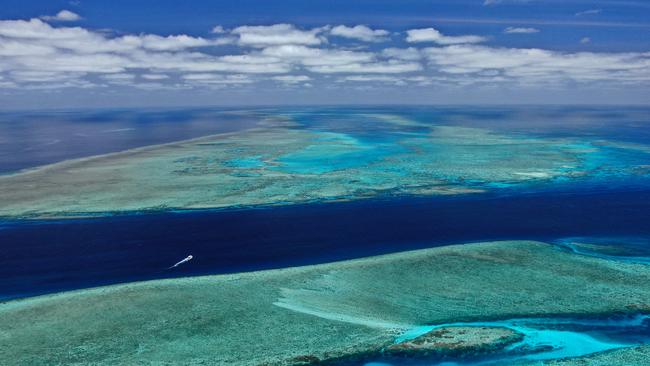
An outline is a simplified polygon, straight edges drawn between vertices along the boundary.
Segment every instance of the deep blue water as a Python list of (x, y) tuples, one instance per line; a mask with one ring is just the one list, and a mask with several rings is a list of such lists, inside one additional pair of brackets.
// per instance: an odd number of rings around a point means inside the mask
[[(0, 224), (0, 297), (4, 299), (119, 282), (212, 273), (224, 273), (318, 263), (455, 243), (504, 239), (535, 239), (549, 241), (567, 237), (650, 237), (650, 189), (624, 191), (552, 192), (499, 196), (486, 194), (466, 197), (392, 198), (342, 203), (329, 203), (255, 209), (131, 215), (88, 219), (73, 219), (57, 221), (6, 221)], [(192, 261), (172, 270), (166, 268), (191, 254), (195, 257)]]
[(234, 110), (220, 109), (182, 109), (180, 110), (96, 110), (74, 111), (32, 112), (0, 112), (0, 174), (57, 162), (64, 160), (121, 151), (138, 147), (187, 139), (216, 133), (231, 132), (254, 126), (260, 119), (254, 112), (240, 113)]
[[(650, 234), (650, 176), (611, 175), (572, 181), (554, 181), (552, 185), (528, 185), (480, 195), (424, 198), (392, 197), (344, 203), (326, 203), (239, 210), (153, 213), (53, 221), (0, 221), (0, 300), (112, 283), (200, 274), (236, 272), (325, 262), (441, 245), (502, 239), (535, 239), (558, 243), (559, 251), (568, 238), (628, 238), (614, 244), (633, 243), (635, 256), (647, 257)], [(487, 128), (497, 131), (547, 137), (574, 137), (650, 144), (650, 107), (465, 107), (330, 107), (271, 108), (243, 111), (220, 109), (154, 110), (113, 110), (0, 113), (0, 174), (58, 161), (252, 127), (263, 117), (289, 114), (305, 128), (347, 133), (361, 139), (387, 139), (397, 129), (403, 133), (423, 127), (394, 125), (368, 115), (379, 113), (394, 113), (417, 122)], [(621, 164), (643, 164), (647, 154), (637, 152), (629, 156), (616, 152)], [(195, 257), (192, 261), (172, 270), (166, 268), (191, 254)], [(236, 164), (255, 164), (255, 161), (240, 161)]]

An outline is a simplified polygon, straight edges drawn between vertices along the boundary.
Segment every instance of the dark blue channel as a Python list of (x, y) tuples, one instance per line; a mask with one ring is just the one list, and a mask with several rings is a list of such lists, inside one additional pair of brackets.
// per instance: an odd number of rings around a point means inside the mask
[[(162, 213), (51, 221), (5, 221), (0, 224), (0, 300), (100, 285), (158, 278), (245, 271), (319, 263), (448, 244), (501, 239), (533, 239), (549, 241), (565, 237), (627, 236), (650, 237), (650, 189), (618, 192), (606, 191), (564, 194), (556, 192), (500, 197), (486, 195), (446, 198), (400, 198), (239, 210)], [(172, 270), (165, 269), (190, 254), (195, 257), (192, 261)]]

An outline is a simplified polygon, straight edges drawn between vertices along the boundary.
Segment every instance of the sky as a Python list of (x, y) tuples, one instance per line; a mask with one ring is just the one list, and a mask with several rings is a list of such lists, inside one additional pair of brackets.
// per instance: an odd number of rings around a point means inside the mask
[(0, 109), (49, 109), (54, 108), (243, 105), (376, 104), (650, 104), (650, 1), (632, 0), (393, 0), (284, 0), (195, 1), (147, 0), (4, 0), (0, 12)]

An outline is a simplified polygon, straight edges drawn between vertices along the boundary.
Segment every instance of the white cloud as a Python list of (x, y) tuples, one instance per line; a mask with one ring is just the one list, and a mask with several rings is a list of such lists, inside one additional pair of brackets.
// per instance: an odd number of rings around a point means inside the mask
[(421, 29), (412, 29), (407, 31), (407, 36), (406, 41), (410, 43), (432, 42), (443, 45), (473, 43), (478, 43), (487, 40), (483, 37), (474, 35), (454, 36), (446, 36), (434, 28), (425, 28)]
[(62, 81), (68, 79), (77, 79), (85, 75), (84, 73), (77, 73), (73, 74), (69, 73), (64, 73), (52, 71), (14, 71), (10, 73), (13, 80), (21, 82), (53, 82)]
[(168, 75), (164, 74), (143, 74), (139, 76), (141, 77), (141, 78), (149, 80), (162, 80), (167, 79), (170, 77)]
[(292, 70), (292, 65), (277, 59), (269, 58), (265, 58), (253, 55), (212, 56), (201, 53), (137, 53), (133, 55), (133, 62), (131, 67), (148, 69), (157, 72), (225, 72), (262, 74), (269, 73), (286, 73)]
[(378, 42), (387, 40), (387, 36), (390, 35), (388, 31), (380, 29), (376, 29), (374, 30), (366, 26), (362, 25), (357, 25), (353, 27), (349, 27), (344, 25), (340, 25), (333, 27), (330, 31), (330, 35), (337, 36), (346, 38), (355, 39), (367, 42)]
[(352, 76), (347, 76), (340, 79), (341, 81), (364, 82), (381, 82), (396, 83), (401, 82), (404, 80), (398, 77), (385, 75), (350, 75)]
[(410, 62), (405, 62), (394, 60), (388, 60), (390, 61), (376, 62), (363, 64), (361, 63), (356, 63), (336, 65), (328, 65), (308, 67), (308, 70), (317, 73), (382, 73), (386, 74), (414, 72), (422, 70), (420, 63)]
[(242, 74), (228, 75), (209, 73), (197, 73), (195, 74), (191, 74), (183, 75), (182, 77), (184, 80), (208, 84), (222, 84), (220, 85), (229, 84), (231, 85), (236, 84), (251, 84), (254, 80), (250, 78), (250, 76)]
[(135, 78), (135, 74), (121, 73), (115, 73), (117, 74), (112, 74), (102, 75), (101, 78), (105, 80), (109, 83), (111, 84), (122, 85), (132, 85)]
[(52, 47), (45, 44), (32, 44), (20, 41), (21, 40), (5, 39), (1, 39), (0, 46), (0, 56), (15, 56), (13, 57), (22, 56), (41, 56), (49, 54), (55, 53), (56, 49)]
[(319, 45), (325, 42), (326, 38), (318, 35), (326, 29), (322, 28), (316, 28), (309, 30), (301, 30), (290, 24), (276, 24), (268, 26), (241, 26), (232, 30), (231, 33), (239, 36), (238, 43), (242, 45), (261, 47), (273, 45), (295, 44), (298, 45)]
[[(155, 82), (141, 82), (132, 84), (132, 87), (139, 89), (148, 91), (169, 90), (183, 90), (183, 89), (187, 90), (192, 88), (192, 86), (183, 84), (174, 84)], [(210, 89), (214, 87), (210, 85)]]
[(255, 67), (240, 59), (233, 60), (188, 50), (198, 48), (216, 46), (233, 42), (227, 38), (208, 39), (183, 35), (160, 36), (151, 34), (129, 35), (112, 38), (105, 34), (94, 32), (78, 27), (54, 27), (38, 19), (32, 19), (28, 21), (20, 20), (0, 21), (0, 70), (3, 64), (17, 70), (46, 70), (62, 72), (117, 73), (134, 68), (171, 70), (176, 72), (191, 71), (258, 72), (287, 72), (287, 66), (272, 63)]
[(604, 81), (608, 82), (643, 81), (650, 81), (650, 53), (566, 53), (537, 49), (495, 48), (473, 45), (456, 45), (445, 47), (433, 47), (422, 50), (429, 60), (430, 68), (444, 74), (465, 76), (470, 78), (482, 73), (489, 76), (486, 72), (503, 77), (503, 80), (532, 83), (562, 82), (566, 81), (585, 82)]
[(385, 57), (395, 59), (411, 61), (416, 61), (421, 60), (422, 56), (419, 50), (413, 47), (407, 48), (389, 48), (382, 50), (382, 55)]
[(283, 45), (265, 48), (261, 53), (262, 55), (279, 59), (305, 66), (343, 65), (352, 63), (369, 62), (374, 59), (374, 55), (369, 52), (363, 52), (333, 49), (325, 49), (315, 48), (297, 45)]
[(182, 49), (220, 45), (233, 42), (227, 38), (219, 38), (210, 40), (199, 37), (193, 37), (185, 35), (172, 35), (165, 37), (151, 34), (129, 35), (113, 38), (109, 38), (103, 34), (92, 32), (80, 27), (54, 27), (38, 19), (32, 19), (28, 21), (15, 20), (0, 21), (0, 37), (8, 38), (9, 42), (19, 42), (32, 47), (48, 48), (52, 53), (58, 49), (72, 51), (76, 53), (90, 53), (113, 52), (119, 53), (130, 52), (139, 49), (145, 49), (161, 51), (182, 50)]
[(80, 27), (67, 27), (55, 28), (39, 19), (34, 18), (29, 20), (0, 20), (0, 36), (22, 39), (33, 39), (56, 40), (61, 40), (88, 37), (92, 35), (92, 33)]
[(118, 74), (109, 74), (101, 76), (105, 79), (110, 80), (132, 80), (136, 77), (132, 74), (120, 73), (116, 73)]
[(83, 19), (79, 15), (73, 12), (66, 10), (60, 10), (56, 15), (52, 16), (41, 16), (41, 19), (48, 21), (57, 21), (62, 22), (77, 21)]
[(575, 16), (579, 16), (592, 15), (600, 14), (602, 11), (602, 9), (591, 9), (587, 10), (579, 12), (576, 13)]
[(142, 35), (132, 39), (135, 43), (139, 43), (139, 46), (146, 49), (161, 51), (169, 51), (200, 47), (221, 45), (230, 43), (230, 39), (223, 39), (209, 40), (199, 37), (193, 37), (185, 35), (175, 35), (164, 37), (156, 35)]
[[(225, 30), (219, 35), (200, 37), (185, 35), (130, 34), (117, 36), (108, 32), (98, 32), (80, 27), (53, 26), (39, 19), (25, 20), (0, 20), (0, 76), (3, 86), (30, 89), (80, 88), (121, 86), (152, 90), (158, 89), (217, 88), (250, 84), (266, 80), (289, 85), (322, 84), (326, 87), (337, 81), (364, 83), (373, 82), (401, 85), (405, 83), (423, 86), (438, 84), (461, 86), (482, 83), (490, 85), (511, 84), (541, 85), (570, 83), (650, 83), (650, 53), (637, 52), (619, 53), (557, 52), (539, 49), (502, 48), (474, 45), (485, 38), (477, 36), (446, 36), (432, 28), (409, 30), (407, 39), (411, 42), (433, 42), (437, 46), (424, 48), (415, 47), (395, 48), (395, 42), (384, 48), (378, 46), (362, 49), (351, 49), (335, 44), (329, 44), (325, 37), (341, 31), (371, 34), (358, 27), (323, 27), (304, 30), (288, 24), (261, 26), (240, 26), (229, 32)], [(378, 31), (367, 28), (375, 36), (383, 37)], [(230, 48), (217, 48), (224, 44), (232, 44)]]
[(309, 47), (297, 45), (284, 45), (280, 46), (267, 47), (261, 51), (261, 55), (278, 59), (296, 66), (300, 66), (305, 68), (309, 71), (317, 73), (401, 73), (421, 70), (421, 64), (414, 62), (408, 62), (397, 59), (383, 57), (371, 52), (354, 51), (335, 49), (325, 49)]
[(582, 44), (586, 44), (591, 42), (591, 38), (589, 37), (583, 37), (582, 39), (581, 37), (580, 43)]
[(507, 27), (503, 32), (507, 34), (525, 34), (540, 33), (539, 29), (527, 27)]
[(220, 25), (216, 25), (218, 26), (213, 27), (211, 31), (211, 33), (218, 34), (222, 34), (226, 32), (226, 30)]
[(313, 79), (308, 76), (304, 75), (283, 75), (279, 76), (276, 76), (271, 78), (271, 79), (287, 84), (295, 84), (304, 82), (312, 80)]

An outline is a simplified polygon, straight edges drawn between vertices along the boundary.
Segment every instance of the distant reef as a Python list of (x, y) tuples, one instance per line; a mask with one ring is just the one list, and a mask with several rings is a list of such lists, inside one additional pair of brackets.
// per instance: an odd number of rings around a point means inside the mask
[(534, 186), (613, 177), (647, 177), (647, 164), (650, 154), (645, 145), (624, 144), (585, 137), (566, 138), (507, 133), (483, 128), (421, 123), (390, 114), (350, 115), (358, 119), (364, 118), (376, 128), (369, 135), (365, 129), (350, 131), (325, 126), (313, 127), (296, 122), (288, 115), (264, 119), (251, 129), (144, 147), (108, 154), (69, 160), (0, 176), (0, 218), (57, 218), (99, 216), (119, 213), (193, 209), (252, 207), (361, 199), (380, 196), (427, 195), (454, 195), (483, 192), (501, 188)]

